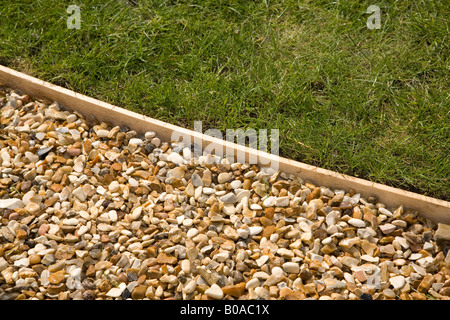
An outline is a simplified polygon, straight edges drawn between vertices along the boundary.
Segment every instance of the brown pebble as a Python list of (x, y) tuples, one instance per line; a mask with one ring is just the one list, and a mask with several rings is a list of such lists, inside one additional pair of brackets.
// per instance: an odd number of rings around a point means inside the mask
[(353, 272), (353, 275), (356, 279), (362, 283), (363, 282), (367, 280), (367, 276), (365, 272), (361, 270)]
[(159, 270), (150, 269), (147, 273), (147, 277), (150, 279), (158, 279), (162, 276), (162, 272)]
[(270, 225), (265, 227), (264, 226), (261, 236), (264, 237), (269, 238), (275, 231), (276, 230), (276, 226), (274, 225)]
[(157, 259), (156, 261), (161, 264), (176, 264), (177, 262), (177, 258), (173, 256), (167, 254), (163, 252), (159, 253), (156, 259)]
[(115, 170), (116, 171), (121, 171), (122, 169), (122, 164), (120, 163), (115, 163), (111, 165), (111, 168)]
[(128, 278), (126, 274), (122, 272), (123, 273), (120, 273), (117, 277), (117, 282), (122, 283), (122, 282), (124, 283), (128, 283)]
[(69, 292), (67, 291), (62, 292), (58, 293), (58, 300), (68, 300), (70, 299)]
[(100, 238), (101, 242), (103, 243), (107, 243), (111, 240), (110, 239), (109, 235), (106, 234), (102, 234)]
[(265, 217), (269, 219), (273, 219), (275, 211), (276, 210), (272, 207), (269, 207), (265, 209)]
[(418, 292), (423, 293), (427, 293), (428, 291), (431, 287), (434, 282), (435, 279), (433, 275), (429, 274), (427, 274), (423, 279), (419, 285), (417, 289)]
[(251, 189), (252, 181), (252, 180), (248, 178), (246, 179), (245, 179), (242, 185), (242, 188), (245, 190), (249, 190)]
[(9, 220), (18, 220), (20, 218), (20, 214), (17, 212), (12, 212), (8, 217)]
[(56, 193), (60, 193), (63, 189), (64, 188), (63, 185), (59, 184), (55, 184), (57, 183), (53, 184), (51, 184), (53, 185), (49, 188)]
[(146, 276), (144, 273), (143, 275), (139, 276), (138, 281), (137, 279), (138, 284), (141, 284), (145, 282), (147, 277)]
[(86, 271), (86, 277), (95, 277), (95, 271), (96, 273), (95, 266), (96, 265), (91, 264), (93, 265), (90, 265)]
[(76, 157), (81, 154), (81, 150), (77, 148), (68, 148), (66, 151), (70, 156), (75, 157)]
[(44, 224), (41, 225), (38, 230), (38, 234), (42, 236), (43, 235), (44, 235), (49, 231), (50, 227), (49, 225), (44, 223)]
[(384, 245), (392, 243), (392, 242), (395, 238), (392, 236), (387, 236), (382, 238), (381, 238), (379, 242), (379, 244)]
[(281, 299), (285, 299), (286, 296), (292, 294), (293, 292), (293, 290), (287, 287), (282, 287), (279, 291), (279, 298)]
[(232, 296), (236, 298), (238, 298), (243, 295), (245, 291), (245, 287), (246, 283), (244, 282), (243, 282), (236, 284), (222, 287), (222, 290), (224, 294), (227, 294)]
[(32, 185), (32, 181), (28, 180), (27, 180), (23, 182), (21, 186), (21, 191), (25, 193), (29, 191), (30, 190)]
[(60, 284), (53, 285), (49, 285), (47, 289), (47, 291), (49, 294), (53, 294), (55, 295), (60, 293), (61, 292), (65, 291), (67, 289), (65, 283), (58, 283)]
[(411, 292), (410, 294), (413, 300), (427, 300), (427, 299), (424, 295), (417, 292)]
[(308, 194), (306, 198), (306, 202), (309, 203), (310, 201), (319, 197), (321, 192), (321, 188), (319, 187), (317, 187), (313, 189), (311, 193)]
[(135, 287), (131, 295), (132, 299), (136, 300), (140, 300), (145, 298), (145, 294), (147, 290), (148, 287), (145, 285), (139, 285)]
[(439, 295), (440, 294), (444, 296), (450, 297), (450, 287), (444, 287), (439, 291)]
[(303, 292), (299, 291), (294, 291), (291, 293), (289, 293), (285, 295), (284, 299), (287, 300), (302, 300), (306, 298), (306, 296)]
[(378, 221), (376, 216), (373, 211), (373, 210), (367, 207), (363, 207), (363, 219), (371, 224), (372, 227), (376, 227), (378, 225)]
[(403, 300), (413, 300), (412, 296), (408, 293), (404, 292), (400, 294), (400, 299)]
[(98, 289), (102, 292), (108, 292), (112, 287), (108, 280), (103, 280), (98, 287)]
[(261, 217), (259, 218), (261, 225), (266, 226), (268, 226), (272, 224), (273, 223), (271, 219), (268, 218), (263, 216), (264, 217)]
[(52, 273), (54, 273), (63, 269), (66, 265), (65, 261), (64, 260), (60, 260), (53, 264), (48, 267), (48, 271)]
[(311, 271), (305, 268), (302, 268), (299, 275), (302, 280), (305, 281), (309, 280), (312, 276), (312, 275)]
[(41, 261), (41, 256), (37, 254), (33, 254), (28, 257), (29, 259), (30, 265), (32, 265), (39, 264)]
[(65, 272), (64, 270), (60, 270), (58, 271), (53, 273), (49, 275), (48, 280), (51, 284), (58, 284), (62, 282), (65, 278)]
[(16, 235), (17, 239), (25, 239), (27, 237), (27, 233), (24, 229), (20, 228), (16, 231)]
[(149, 190), (145, 187), (139, 186), (134, 192), (135, 194), (140, 196), (149, 194)]
[(360, 208), (357, 206), (356, 205), (353, 209), (353, 212), (352, 217), (355, 219), (362, 219), (363, 217), (363, 213), (362, 213)]
[(54, 205), (59, 199), (59, 197), (58, 196), (54, 196), (45, 200), (44, 204), (46, 207), (50, 207)]

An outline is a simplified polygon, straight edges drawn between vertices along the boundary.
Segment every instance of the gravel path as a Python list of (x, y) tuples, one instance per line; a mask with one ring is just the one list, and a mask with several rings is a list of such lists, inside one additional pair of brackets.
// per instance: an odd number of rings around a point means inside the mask
[(448, 251), (449, 232), (445, 225), (437, 226), (402, 207), (387, 209), (380, 199), (364, 199), (354, 190), (331, 190), (325, 186), (315, 186), (293, 175), (265, 172), (254, 166), (235, 164), (207, 155), (194, 162), (191, 147), (161, 141), (153, 131), (141, 135), (128, 128), (115, 126), (63, 110), (56, 102), (49, 105), (8, 89), (0, 89), (0, 299), (190, 299), (350, 299), (450, 299), (450, 255)]

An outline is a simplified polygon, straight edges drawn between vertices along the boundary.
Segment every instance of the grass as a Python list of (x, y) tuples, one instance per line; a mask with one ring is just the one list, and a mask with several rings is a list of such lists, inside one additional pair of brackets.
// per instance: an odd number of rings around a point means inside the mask
[[(216, 128), (224, 132), (226, 128), (280, 129), (280, 154), (289, 158), (378, 182), (450, 201), (450, 157), (449, 56), (449, 10), (446, 1), (335, 1), (224, 1), (130, 1), (120, 0), (110, 1), (88, 0), (82, 1), (2, 0), (0, 4), (0, 63), (78, 92), (193, 130), (195, 120), (203, 120), (203, 129)], [(67, 8), (71, 3), (81, 7), (81, 26), (79, 30), (66, 28)], [(378, 4), (381, 10), (381, 29), (370, 30), (365, 26), (369, 14), (364, 12), (372, 4)]]

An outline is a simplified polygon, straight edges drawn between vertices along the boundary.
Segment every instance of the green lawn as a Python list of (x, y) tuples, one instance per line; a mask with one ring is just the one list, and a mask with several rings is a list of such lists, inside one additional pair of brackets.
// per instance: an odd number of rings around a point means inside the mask
[[(335, 1), (226, 1), (214, 0), (194, 1), (90, 0), (58, 1), (36, 0), (1, 0), (0, 5), (0, 63), (78, 92), (193, 130), (195, 120), (203, 120), (203, 128), (232, 129), (280, 129), (280, 155), (344, 173), (443, 199), (450, 200), (449, 23), (449, 9), (447, 1)], [(71, 3), (81, 7), (81, 26), (79, 30), (66, 28), (67, 8)], [(381, 7), (381, 29), (371, 30), (365, 25), (369, 15), (365, 11), (372, 3)]]

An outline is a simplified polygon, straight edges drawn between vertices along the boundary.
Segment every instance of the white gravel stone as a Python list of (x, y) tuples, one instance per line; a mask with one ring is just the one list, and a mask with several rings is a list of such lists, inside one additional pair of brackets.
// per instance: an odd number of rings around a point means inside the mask
[(237, 228), (237, 233), (240, 238), (247, 239), (250, 234), (250, 232), (248, 228), (242, 229), (244, 228), (239, 228), (238, 230)]
[(248, 290), (249, 289), (258, 287), (261, 284), (258, 278), (253, 278), (251, 279), (247, 282), (245, 288)]
[(387, 234), (391, 233), (396, 230), (396, 226), (392, 224), (388, 223), (384, 224), (379, 226), (379, 227), (381, 231), (385, 234)]
[(151, 143), (157, 147), (159, 147), (161, 144), (161, 140), (157, 137), (156, 137), (152, 139), (151, 142)]
[(191, 264), (189, 260), (183, 260), (181, 263), (181, 268), (184, 273), (185, 271), (185, 274), (189, 274), (191, 271)]
[(407, 226), (407, 222), (403, 220), (393, 220), (391, 223), (397, 227), (402, 228), (406, 228)]
[(285, 207), (289, 206), (289, 197), (285, 196), (287, 197), (280, 197), (275, 200), (275, 206), (280, 207)]
[(77, 119), (78, 118), (75, 114), (72, 114), (68, 115), (66, 119), (67, 123), (74, 123)]
[(192, 228), (188, 230), (186, 234), (187, 238), (191, 238), (195, 237), (198, 233), (198, 230), (196, 228)]
[(229, 172), (223, 172), (218, 175), (218, 183), (222, 184), (227, 182), (232, 178), (233, 174)]
[(189, 161), (192, 157), (193, 155), (192, 151), (188, 148), (183, 148), (182, 153), (184, 159)]
[(141, 206), (134, 208), (131, 214), (131, 216), (132, 220), (138, 220), (141, 215), (143, 211), (143, 207)]
[(0, 209), (8, 209), (12, 210), (18, 208), (23, 208), (24, 206), (22, 200), (13, 198), (11, 199), (0, 199)]
[(202, 189), (204, 194), (209, 195), (213, 194), (214, 192), (215, 194), (215, 189), (207, 187), (205, 187)]
[(263, 271), (258, 271), (253, 274), (253, 278), (256, 278), (262, 280), (266, 280), (269, 276), (270, 275)]
[(263, 209), (260, 205), (256, 204), (251, 204), (250, 209), (253, 210), (261, 210)]
[(269, 256), (267, 255), (262, 255), (261, 257), (256, 260), (257, 265), (260, 267), (266, 263), (269, 259)]
[(263, 202), (263, 206), (266, 207), (273, 207), (275, 205), (276, 201), (276, 197), (272, 196), (270, 196), (266, 198)]
[(197, 286), (197, 281), (193, 279), (192, 279), (185, 285), (183, 289), (184, 293), (188, 294), (193, 293)]
[(139, 187), (139, 182), (135, 179), (131, 177), (132, 178), (129, 178), (128, 182), (130, 186), (130, 187), (135, 188)]
[(221, 201), (227, 204), (233, 204), (237, 202), (237, 199), (235, 194), (231, 192), (221, 197), (220, 198)]
[(40, 142), (41, 141), (46, 137), (46, 133), (44, 132), (37, 132), (36, 135), (36, 140), (37, 138)]
[(251, 178), (255, 176), (256, 176), (256, 172), (252, 170), (244, 174), (244, 178)]
[(386, 209), (386, 208), (381, 207), (378, 209), (380, 213), (385, 215), (389, 217), (393, 216), (392, 212)]
[(120, 188), (120, 186), (118, 182), (119, 181), (112, 181), (109, 186), (108, 189), (110, 192), (115, 193), (113, 192), (118, 192)]
[(298, 263), (292, 262), (287, 262), (282, 265), (283, 270), (287, 273), (291, 273), (296, 274), (300, 272), (300, 267)]
[(141, 139), (137, 138), (133, 138), (129, 140), (129, 144), (134, 144), (140, 146), (144, 144), (144, 141)]
[(108, 130), (101, 129), (97, 131), (97, 136), (100, 138), (107, 138), (109, 134), (109, 130)]
[(109, 218), (111, 222), (116, 222), (118, 218), (117, 213), (115, 210), (110, 210), (108, 213), (108, 218)]
[(230, 185), (233, 189), (237, 189), (241, 187), (242, 186), (242, 182), (239, 180), (235, 180), (231, 182)]
[(84, 191), (82, 187), (79, 187), (74, 190), (73, 189), (72, 195), (78, 199), (78, 200), (82, 202), (86, 201), (87, 197), (87, 195), (85, 191)]
[(123, 292), (126, 288), (126, 287), (125, 283), (121, 283), (118, 288), (112, 288), (105, 294), (110, 297), (117, 298), (121, 296)]
[(21, 268), (24, 267), (28, 267), (30, 263), (29, 258), (21, 258), (23, 259), (19, 259), (15, 261), (14, 262), (14, 266), (17, 267)]
[(71, 226), (77, 226), (79, 222), (80, 221), (76, 218), (71, 218), (69, 219), (65, 219), (63, 222), (64, 225)]
[(395, 288), (393, 289), (400, 289), (404, 287), (406, 283), (405, 277), (403, 276), (394, 276), (396, 277), (391, 277), (389, 280), (390, 284)]
[(81, 236), (88, 232), (89, 230), (89, 228), (88, 227), (83, 225), (84, 226), (81, 226), (78, 230), (78, 235)]
[(222, 299), (224, 295), (222, 290), (217, 284), (213, 284), (209, 289), (205, 290), (205, 294), (210, 297), (214, 299)]
[(235, 214), (236, 212), (236, 207), (234, 205), (230, 204), (225, 204), (223, 208), (223, 212), (227, 215), (230, 216)]
[(349, 224), (358, 228), (364, 228), (366, 225), (365, 221), (364, 221), (360, 219), (358, 219), (352, 218), (348, 220), (348, 222)]
[(147, 139), (150, 140), (154, 138), (156, 136), (156, 132), (152, 131), (147, 131), (149, 132), (146, 132), (144, 136), (146, 140)]
[(379, 257), (373, 257), (369, 255), (363, 255), (362, 254), (361, 259), (367, 262), (374, 263), (378, 263), (379, 261)]
[(257, 235), (262, 232), (263, 228), (259, 226), (252, 226), (248, 228), (249, 230), (249, 232), (250, 236)]
[(184, 163), (184, 160), (182, 156), (176, 152), (172, 152), (167, 158), (167, 161), (170, 161), (174, 163), (179, 165)]

